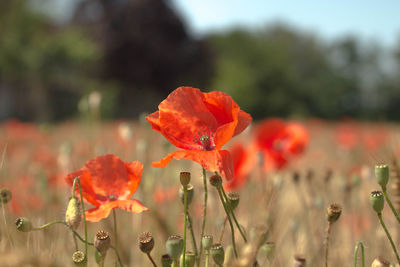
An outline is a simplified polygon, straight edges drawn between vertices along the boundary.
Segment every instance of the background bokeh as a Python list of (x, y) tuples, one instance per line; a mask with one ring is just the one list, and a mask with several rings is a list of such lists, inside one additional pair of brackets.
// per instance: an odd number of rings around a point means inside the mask
[(57, 121), (84, 116), (90, 106), (87, 100), (93, 91), (100, 105), (98, 116), (104, 119), (125, 118), (136, 119), (140, 113), (154, 111), (158, 103), (176, 87), (186, 85), (208, 90), (219, 90), (229, 93), (241, 107), (257, 119), (272, 116), (303, 118), (312, 117), (339, 119), (345, 116), (370, 120), (399, 120), (400, 116), (396, 109), (400, 96), (400, 19), (392, 14), (400, 6), (392, 0), (384, 5), (370, 1), (349, 3), (339, 2), (332, 4), (303, 1), (298, 3), (255, 1), (244, 4), (239, 1), (215, 3), (175, 0), (89, 0), (85, 1), (11, 0), (3, 0), (0, 5), (0, 119), (17, 118), (24, 121)]

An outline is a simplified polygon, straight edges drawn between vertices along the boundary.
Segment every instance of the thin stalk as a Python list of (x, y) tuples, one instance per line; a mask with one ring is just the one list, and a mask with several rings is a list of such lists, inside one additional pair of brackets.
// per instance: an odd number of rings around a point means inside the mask
[(226, 225), (228, 219), (226, 215), (225, 217), (222, 229), (220, 234), (219, 241), (220, 245), (222, 243), (222, 239), (223, 237)]
[(76, 198), (75, 197), (75, 185), (77, 181), (78, 185), (80, 196), (82, 212), (84, 220), (84, 225), (85, 239), (84, 244), (85, 242), (85, 256), (87, 257), (88, 236), (87, 229), (87, 225), (85, 211), (83, 197), (80, 181), (78, 176), (74, 180), (73, 184), (72, 197)]
[(105, 259), (104, 255), (101, 255), (101, 262), (100, 266), (103, 267), (104, 267), (104, 263)]
[(230, 204), (229, 199), (228, 199), (224, 189), (221, 185), (220, 188), (226, 201), (228, 208), (228, 209), (231, 214), (238, 229), (242, 237), (245, 242), (246, 243), (247, 243), (247, 239), (245, 235), (242, 230), (242, 228), (239, 224), (237, 220), (231, 205)]
[(173, 261), (171, 267), (178, 267), (179, 266), (178, 263), (177, 259), (173, 259)]
[(225, 211), (228, 218), (231, 229), (232, 237), (232, 243), (234, 251), (235, 257), (237, 258), (238, 256), (236, 248), (234, 232), (234, 228), (230, 217), (228, 209), (224, 200), (223, 195), (221, 191), (220, 186), (218, 186), (217, 189), (221, 201)]
[[(114, 236), (115, 242), (115, 250), (117, 250), (118, 245), (118, 241), (117, 226), (117, 220), (116, 213), (115, 209), (113, 209), (113, 213), (114, 229), (114, 234), (115, 238)], [(115, 262), (115, 267), (117, 264), (117, 259)]]
[(58, 224), (62, 224), (66, 225), (66, 223), (65, 222), (60, 220), (55, 220), (57, 221), (50, 222), (39, 227), (33, 228), (32, 231), (37, 231), (42, 230), (53, 225)]
[(14, 248), (13, 240), (12, 239), (9, 233), (6, 219), (5, 212), (4, 203), (1, 203), (2, 209), (2, 213), (5, 227), (5, 231), (11, 247)]
[(155, 262), (151, 256), (150, 253), (146, 253), (149, 259), (152, 263), (154, 267), (158, 267), (157, 266)]
[(183, 186), (184, 192), (184, 226), (183, 243), (183, 251), (182, 262), (182, 266), (186, 266), (186, 260), (185, 256), (186, 252), (186, 237), (187, 219), (187, 185)]
[(191, 217), (189, 213), (189, 211), (187, 211), (188, 228), (189, 228), (191, 236), (192, 244), (195, 255), (196, 262), (196, 266), (199, 267), (200, 265), (200, 259), (198, 255), (198, 253), (196, 241), (193, 229), (192, 221)]
[(385, 198), (392, 211), (392, 212), (396, 218), (398, 222), (399, 224), (400, 222), (400, 218), (397, 212), (389, 198), (389, 197), (387, 193), (386, 186), (384, 189), (382, 186), (382, 191)]
[(204, 235), (205, 226), (206, 224), (207, 206), (207, 200), (208, 196), (207, 183), (206, 171), (203, 167), (203, 176), (204, 194), (203, 213), (203, 217), (201, 233), (200, 240), (199, 258), (201, 259), (203, 248), (202, 242), (201, 242)]
[(205, 262), (205, 267), (209, 267), (209, 250), (206, 250), (205, 255), (206, 255)]
[(397, 251), (396, 247), (388, 230), (385, 225), (383, 220), (382, 215), (381, 213), (377, 213), (379, 220), (391, 244), (393, 250), (396, 256), (397, 261), (400, 265), (400, 258)]
[(358, 251), (359, 247), (361, 247), (361, 266), (364, 267), (365, 267), (365, 259), (364, 250), (364, 246), (362, 242), (358, 242), (355, 247), (354, 252), (354, 260), (353, 267), (357, 267), (357, 261), (358, 257), (357, 259)]
[(327, 231), (325, 243), (326, 243), (325, 246), (325, 267), (329, 266), (328, 265), (328, 259), (329, 245), (329, 241), (331, 229), (331, 222), (328, 222), (328, 226)]

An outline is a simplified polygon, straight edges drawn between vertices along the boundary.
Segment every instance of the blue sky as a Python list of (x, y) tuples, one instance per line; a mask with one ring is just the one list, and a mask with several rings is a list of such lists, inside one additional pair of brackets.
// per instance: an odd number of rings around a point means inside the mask
[(354, 34), (365, 40), (378, 41), (385, 45), (392, 46), (400, 40), (400, 1), (392, 0), (381, 1), (363, 0), (339, 0), (333, 1), (321, 0), (317, 1), (305, 0), (283, 0), (279, 1), (261, 0), (170, 0), (189, 25), (194, 34), (201, 35), (210, 31), (227, 29), (236, 25), (240, 25), (251, 28), (259, 28), (269, 22), (279, 21), (284, 22), (304, 30), (314, 32), (323, 38), (332, 39), (345, 34)]

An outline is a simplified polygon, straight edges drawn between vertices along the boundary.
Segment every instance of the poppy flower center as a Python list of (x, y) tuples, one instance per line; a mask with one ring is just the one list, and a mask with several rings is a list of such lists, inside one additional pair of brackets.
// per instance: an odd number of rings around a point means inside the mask
[(111, 194), (108, 196), (109, 200), (113, 201), (118, 199), (117, 198), (116, 195), (112, 194)]
[(199, 138), (199, 142), (200, 142), (204, 150), (212, 150), (215, 148), (212, 145), (211, 139), (210, 139), (209, 135), (205, 134), (203, 135)]

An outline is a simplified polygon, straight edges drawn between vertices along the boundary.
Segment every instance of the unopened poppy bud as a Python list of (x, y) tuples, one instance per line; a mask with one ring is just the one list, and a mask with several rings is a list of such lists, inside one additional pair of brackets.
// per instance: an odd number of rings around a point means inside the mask
[(223, 265), (225, 255), (224, 254), (224, 250), (220, 243), (219, 245), (218, 243), (212, 245), (210, 251), (212, 257), (214, 261), (217, 265), (222, 266), (222, 263)]
[(383, 189), (385, 189), (389, 179), (389, 166), (385, 164), (380, 164), (382, 165), (376, 165), (375, 168), (375, 175), (378, 182), (378, 184), (380, 184)]
[(110, 235), (107, 231), (101, 230), (99, 230), (96, 234), (94, 240), (94, 246), (99, 253), (104, 256), (109, 248), (111, 244), (111, 240)]
[(28, 218), (22, 217), (18, 217), (15, 222), (17, 229), (18, 230), (22, 232), (29, 232), (33, 229), (32, 224)]
[(150, 232), (144, 232), (140, 234), (138, 238), (139, 246), (140, 250), (144, 253), (150, 253), (154, 247), (154, 239)]
[(182, 252), (183, 248), (183, 240), (181, 236), (177, 235), (172, 235), (174, 236), (170, 236), (167, 241), (166, 244), (167, 253), (169, 254), (172, 259), (178, 259)]
[(230, 205), (231, 205), (232, 210), (235, 210), (237, 207), (239, 203), (240, 197), (238, 193), (236, 192), (229, 192), (227, 196), (227, 197), (229, 200)]
[[(193, 267), (195, 264), (195, 255), (194, 253), (189, 251), (185, 253), (185, 266), (181, 266), (184, 267)], [(181, 254), (180, 259), (181, 265), (183, 261), (183, 254)]]
[(77, 229), (81, 221), (81, 210), (79, 206), (80, 205), (77, 198), (74, 197), (70, 199), (65, 215), (65, 220), (68, 226), (72, 229)]
[(75, 251), (72, 255), (72, 259), (75, 265), (78, 266), (86, 266), (87, 258), (86, 260), (86, 255), (81, 251)]
[(338, 220), (340, 216), (342, 211), (342, 207), (338, 204), (336, 203), (332, 203), (327, 209), (327, 220), (331, 223), (332, 223)]
[[(189, 184), (186, 186), (187, 190), (187, 204), (190, 205), (193, 199), (194, 195), (194, 189), (193, 185)], [(182, 203), (184, 203), (184, 190), (182, 186), (179, 191), (179, 196), (180, 198)]]
[(209, 250), (211, 247), (213, 243), (213, 236), (211, 235), (204, 235), (202, 238), (202, 246), (203, 246), (205, 250)]
[(390, 263), (386, 260), (380, 256), (376, 258), (372, 263), (371, 267), (389, 267), (390, 265)]
[(209, 179), (211, 185), (217, 187), (221, 185), (222, 183), (222, 177), (220, 175), (216, 174), (212, 176)]
[(297, 254), (297, 255), (294, 256), (294, 260), (293, 267), (305, 267), (306, 265), (306, 258), (302, 255)]
[(384, 207), (384, 197), (382, 192), (380, 191), (372, 191), (370, 195), (370, 202), (373, 208), (377, 213), (381, 213)]
[(183, 186), (187, 186), (190, 182), (191, 176), (190, 172), (181, 172), (180, 175), (180, 181), (182, 185)]
[(10, 190), (6, 188), (2, 188), (1, 190), (0, 188), (0, 199), (2, 204), (5, 204), (9, 202), (12, 198), (12, 194)]
[(170, 267), (172, 263), (172, 259), (169, 254), (163, 254), (161, 258), (161, 263), (162, 267)]

